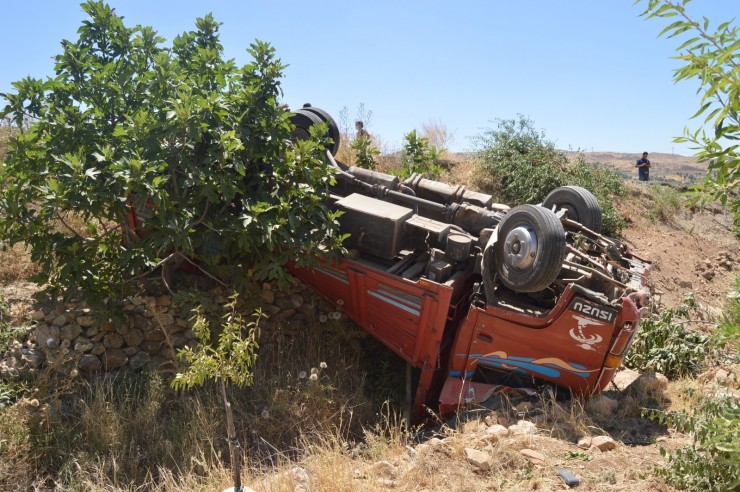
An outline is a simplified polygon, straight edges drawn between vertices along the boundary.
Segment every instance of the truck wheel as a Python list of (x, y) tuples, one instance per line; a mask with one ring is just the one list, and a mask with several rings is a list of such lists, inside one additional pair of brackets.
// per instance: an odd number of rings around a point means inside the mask
[(340, 134), (338, 126), (333, 118), (325, 110), (311, 106), (304, 106), (303, 110), (311, 112), (317, 115), (328, 125), (329, 129), (328, 135), (333, 141), (333, 143), (329, 149), (332, 155), (336, 155), (339, 149), (340, 143)]
[(293, 137), (297, 140), (304, 140), (310, 138), (310, 128), (314, 125), (322, 122), (321, 118), (316, 114), (305, 109), (299, 109), (290, 118), (291, 123), (295, 126), (293, 133)]
[(539, 206), (522, 205), (511, 209), (498, 226), (498, 239), (495, 245), (495, 266), (500, 280), (506, 287), (519, 292), (535, 292), (543, 290), (555, 280), (561, 269), (566, 250), (565, 233), (561, 222), (552, 211)]
[(562, 208), (566, 209), (569, 218), (580, 223), (591, 230), (597, 233), (601, 233), (602, 223), (602, 210), (595, 196), (588, 190), (584, 188), (576, 186), (566, 186), (557, 188), (548, 194), (543, 203), (543, 207), (550, 209), (554, 206), (558, 209)]

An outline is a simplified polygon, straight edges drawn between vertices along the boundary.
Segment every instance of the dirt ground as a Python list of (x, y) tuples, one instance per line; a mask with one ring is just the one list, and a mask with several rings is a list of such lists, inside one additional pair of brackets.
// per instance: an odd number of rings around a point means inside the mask
[[(653, 262), (654, 268), (651, 274), (654, 296), (658, 308), (679, 306), (685, 294), (692, 292), (700, 303), (715, 311), (720, 311), (740, 269), (740, 243), (731, 230), (731, 216), (716, 209), (694, 212), (686, 211), (677, 213), (670, 222), (651, 220), (646, 217), (643, 200), (636, 200), (634, 195), (619, 203), (620, 212), (630, 223), (624, 231), (624, 239), (637, 255)], [(639, 188), (640, 184), (632, 187)]]

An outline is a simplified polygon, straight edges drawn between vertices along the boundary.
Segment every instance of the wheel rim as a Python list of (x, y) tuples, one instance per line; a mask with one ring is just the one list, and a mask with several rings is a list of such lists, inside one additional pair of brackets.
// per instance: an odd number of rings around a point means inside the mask
[(504, 242), (504, 261), (507, 266), (520, 270), (527, 269), (534, 263), (537, 247), (537, 237), (535, 232), (532, 228), (524, 226), (520, 226), (511, 230), (507, 235)]

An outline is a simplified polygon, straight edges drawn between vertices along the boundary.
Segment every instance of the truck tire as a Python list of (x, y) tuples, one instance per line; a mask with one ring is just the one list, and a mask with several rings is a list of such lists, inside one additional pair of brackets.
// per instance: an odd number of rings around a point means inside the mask
[(588, 190), (584, 188), (576, 186), (565, 186), (557, 188), (548, 194), (543, 203), (543, 207), (552, 210), (554, 205), (557, 209), (563, 208), (567, 210), (568, 218), (580, 223), (589, 229), (600, 234), (602, 227), (602, 210), (595, 196)]
[(341, 136), (337, 125), (334, 119), (325, 111), (319, 108), (304, 105), (303, 110), (311, 112), (317, 115), (328, 125), (329, 129), (328, 135), (333, 141), (333, 143), (329, 149), (332, 155), (336, 155), (339, 149)]
[(316, 114), (305, 109), (298, 109), (290, 118), (291, 123), (295, 126), (293, 133), (293, 137), (297, 140), (304, 140), (310, 138), (310, 128), (314, 125), (322, 122), (321, 118)]
[(509, 289), (519, 292), (535, 292), (543, 290), (555, 280), (561, 269), (566, 252), (566, 243), (564, 230), (561, 222), (552, 211), (542, 207), (530, 205), (520, 205), (510, 210), (498, 226), (498, 238), (494, 248), (494, 261), (499, 280)]

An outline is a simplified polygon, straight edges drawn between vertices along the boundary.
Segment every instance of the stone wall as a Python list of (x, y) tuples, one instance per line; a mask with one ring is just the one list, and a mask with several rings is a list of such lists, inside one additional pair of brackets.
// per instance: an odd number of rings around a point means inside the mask
[[(171, 295), (162, 293), (161, 285), (154, 281), (147, 289), (147, 295), (135, 296), (124, 301), (122, 321), (102, 320), (91, 309), (71, 304), (31, 311), (27, 316), (30, 326), (26, 339), (14, 343), (9, 352), (0, 357), (0, 379), (15, 376), (25, 376), (34, 373), (43, 367), (73, 360), (78, 371), (84, 373), (117, 370), (152, 370), (171, 371), (175, 369), (175, 357), (177, 350), (187, 345), (193, 347), (197, 340), (191, 328), (190, 313), (179, 314), (174, 308)], [(324, 321), (328, 318), (340, 318), (339, 313), (300, 282), (286, 291), (279, 291), (269, 282), (261, 286), (261, 302), (270, 319), (262, 326), (266, 330), (276, 321), (287, 326), (299, 326), (309, 319)], [(228, 301), (220, 286), (206, 292), (215, 305), (223, 305)]]

